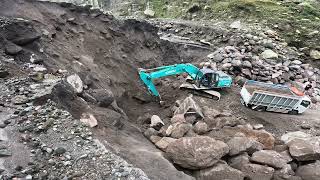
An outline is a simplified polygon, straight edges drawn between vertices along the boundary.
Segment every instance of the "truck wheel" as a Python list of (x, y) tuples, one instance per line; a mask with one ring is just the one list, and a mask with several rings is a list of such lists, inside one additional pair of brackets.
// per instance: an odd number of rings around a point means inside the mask
[(298, 111), (296, 110), (292, 110), (288, 112), (288, 114), (293, 115), (297, 115), (298, 113)]
[(260, 112), (266, 111), (267, 107), (263, 106), (260, 106), (255, 109)]

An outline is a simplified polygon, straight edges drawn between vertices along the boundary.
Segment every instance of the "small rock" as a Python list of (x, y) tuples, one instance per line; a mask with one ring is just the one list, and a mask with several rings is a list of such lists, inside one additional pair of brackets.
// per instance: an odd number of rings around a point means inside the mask
[(4, 69), (0, 69), (0, 78), (7, 78), (5, 77), (9, 76), (9, 72), (8, 71)]
[(16, 45), (13, 43), (7, 43), (5, 46), (5, 53), (9, 55), (16, 55), (22, 51), (22, 48), (20, 46)]
[(310, 57), (315, 60), (319, 60), (320, 58), (320, 51), (316, 50), (311, 50), (310, 53)]
[(269, 59), (278, 58), (278, 54), (273, 51), (269, 49), (266, 50), (260, 54), (261, 58), (265, 59)]
[(230, 24), (230, 28), (235, 29), (241, 29), (242, 26), (240, 20), (236, 21), (234, 21), (234, 22)]
[(264, 146), (260, 143), (254, 140), (250, 139), (246, 137), (235, 137), (231, 139), (227, 142), (227, 143), (230, 149), (229, 154), (229, 155), (233, 156), (244, 152), (248, 152), (250, 154), (254, 153), (256, 151), (262, 150)]
[(172, 124), (179, 122), (182, 123), (186, 122), (185, 118), (183, 114), (177, 114), (173, 116), (170, 121), (171, 121), (171, 125)]
[(176, 139), (168, 137), (164, 137), (160, 139), (155, 145), (160, 149), (164, 151), (166, 151), (167, 147), (169, 146), (169, 144), (176, 141)]
[(148, 139), (152, 136), (159, 134), (158, 133), (155, 129), (150, 127), (151, 128), (149, 128), (144, 132), (144, 136), (148, 138)]
[(240, 171), (229, 166), (224, 162), (220, 162), (211, 167), (206, 169), (202, 169), (196, 172), (196, 178), (200, 180), (243, 180), (244, 178), (244, 174)]
[(10, 156), (13, 154), (7, 149), (0, 149), (0, 157), (5, 157)]
[(94, 116), (93, 114), (89, 113), (83, 113), (81, 116), (80, 121), (85, 124), (89, 126), (90, 127), (96, 127), (98, 125), (98, 121), (97, 120)]
[(144, 15), (148, 17), (152, 17), (151, 18), (155, 16), (155, 12), (152, 10), (148, 8), (148, 10), (147, 8), (144, 12)]
[(303, 180), (319, 180), (320, 178), (320, 170), (319, 172), (320, 167), (320, 163), (318, 160), (317, 162), (305, 165), (299, 166), (296, 172), (296, 175), (301, 177), (302, 179)]
[(236, 156), (232, 156), (234, 157), (229, 158), (228, 163), (230, 166), (236, 169), (240, 170), (245, 166), (243, 165), (249, 164), (250, 160), (249, 162), (249, 155), (247, 153), (243, 153)]
[(67, 79), (66, 79), (69, 84), (74, 88), (75, 92), (80, 94), (81, 92), (82, 94), (83, 88), (83, 83), (79, 76), (76, 74), (75, 74), (68, 76)]
[(172, 125), (172, 129), (170, 135), (170, 136), (174, 138), (180, 138), (184, 136), (192, 127), (192, 125), (188, 123), (176, 123)]
[(159, 131), (160, 130), (163, 125), (164, 127), (164, 123), (159, 116), (155, 115), (154, 114), (151, 118), (151, 122), (150, 127), (154, 128), (154, 129)]
[(265, 127), (261, 124), (257, 124), (252, 127), (256, 130), (264, 129), (262, 128)]
[(58, 147), (58, 148), (54, 150), (54, 154), (56, 155), (60, 155), (65, 153), (66, 151), (66, 149), (62, 147)]
[(194, 126), (193, 129), (196, 133), (200, 135), (204, 134), (208, 132), (208, 127), (206, 123), (202, 121), (198, 121)]

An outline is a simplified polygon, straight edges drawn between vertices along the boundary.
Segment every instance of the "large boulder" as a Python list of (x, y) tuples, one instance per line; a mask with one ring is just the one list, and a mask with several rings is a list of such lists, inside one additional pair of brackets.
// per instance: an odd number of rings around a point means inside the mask
[(273, 176), (274, 170), (273, 168), (261, 165), (255, 164), (249, 164), (251, 163), (244, 165), (244, 168), (243, 166), (242, 171), (248, 179), (253, 180), (271, 180)]
[(261, 150), (261, 151), (254, 152), (251, 158), (251, 161), (266, 165), (279, 169), (283, 167), (287, 164), (287, 161), (283, 158), (281, 154), (275, 151), (271, 150)]
[(114, 100), (114, 95), (112, 91), (110, 90), (112, 89), (104, 89), (100, 88), (102, 89), (95, 89), (91, 90), (90, 94), (92, 95), (97, 102), (100, 107), (109, 107), (112, 103)]
[(180, 165), (182, 167), (189, 169), (200, 169), (207, 168), (213, 165), (219, 161), (222, 156), (226, 155), (229, 151), (229, 147), (225, 143), (206, 136), (200, 136), (198, 137), (184, 137), (177, 140), (169, 144), (167, 148), (166, 153), (171, 160), (176, 164)]
[(230, 149), (229, 154), (229, 155), (233, 156), (239, 154), (243, 152), (247, 152), (250, 154), (251, 154), (256, 151), (262, 150), (263, 149), (263, 145), (260, 143), (252, 139), (250, 139), (246, 137), (235, 137), (231, 139), (227, 142), (227, 143)]
[(247, 126), (239, 125), (236, 127), (230, 127), (226, 126), (220, 130), (218, 131), (211, 131), (210, 133), (210, 137), (227, 142), (237, 134), (239, 133), (243, 133), (244, 135), (250, 139), (256, 140), (257, 141), (264, 145), (264, 149), (273, 149), (275, 141), (275, 139), (272, 134), (264, 130), (254, 130)]
[(320, 163), (318, 160), (317, 162), (301, 166), (297, 169), (296, 174), (296, 175), (301, 177), (304, 180), (319, 180), (320, 178)]
[(289, 132), (281, 136), (281, 140), (286, 144), (290, 142), (291, 140), (296, 139), (300, 139), (304, 140), (309, 138), (313, 136), (312, 135), (305, 133), (301, 131), (296, 131), (294, 132)]
[(243, 180), (244, 178), (244, 176), (242, 172), (229, 166), (224, 162), (225, 163), (220, 162), (211, 167), (206, 169), (202, 169), (196, 172), (196, 175), (195, 175), (198, 180)]
[(289, 142), (288, 144), (290, 153), (293, 158), (299, 161), (305, 161), (316, 160), (320, 160), (320, 137), (315, 137), (304, 140), (300, 139), (295, 139)]

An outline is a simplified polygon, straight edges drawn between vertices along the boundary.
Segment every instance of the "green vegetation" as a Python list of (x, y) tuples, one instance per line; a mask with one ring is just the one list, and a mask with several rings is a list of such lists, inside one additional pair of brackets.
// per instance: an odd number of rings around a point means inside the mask
[[(224, 20), (231, 21), (235, 19), (240, 19), (246, 22), (257, 22), (272, 26), (279, 27), (280, 32), (287, 41), (293, 45), (300, 47), (304, 47), (306, 43), (312, 46), (319, 46), (320, 39), (319, 34), (315, 37), (311, 37), (308, 34), (317, 30), (320, 31), (320, 5), (319, 1), (313, 0), (296, 0), (291, 2), (287, 2), (278, 0), (177, 0), (173, 1), (167, 0), (150, 0), (157, 17), (166, 18), (172, 18), (191, 19), (196, 20), (200, 19), (209, 20), (213, 19), (218, 20)], [(191, 13), (187, 11), (194, 6), (200, 7), (198, 11)]]

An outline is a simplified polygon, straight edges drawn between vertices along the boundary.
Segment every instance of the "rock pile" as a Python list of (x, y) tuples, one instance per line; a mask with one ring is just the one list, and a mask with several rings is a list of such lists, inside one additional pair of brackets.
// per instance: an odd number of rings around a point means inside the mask
[[(313, 102), (319, 102), (320, 98), (319, 89), (320, 70), (312, 63), (318, 58), (319, 52), (317, 50), (299, 49), (289, 46), (284, 40), (280, 38), (277, 32), (266, 28), (251, 26), (244, 28), (238, 28), (242, 25), (237, 20), (229, 29), (222, 25), (203, 27), (188, 25), (182, 26), (178, 23), (156, 22), (163, 34), (176, 34), (194, 41), (202, 42), (205, 39), (211, 45), (214, 52), (208, 54), (206, 62), (198, 63), (205, 64), (214, 69), (222, 70), (234, 75), (235, 81), (240, 84), (246, 79), (254, 80), (273, 83), (279, 83), (283, 84), (293, 80), (299, 82), (303, 87), (310, 83), (313, 87), (307, 92), (312, 98)], [(216, 49), (216, 47), (221, 47)]]
[[(263, 129), (261, 125), (253, 127), (240, 121), (235, 121), (235, 117), (229, 113), (220, 111), (206, 107), (202, 108), (189, 96), (185, 100), (177, 102), (178, 107), (172, 108), (174, 112), (169, 125), (164, 123), (160, 130), (155, 129), (150, 126), (144, 133), (146, 137), (165, 153), (165, 156), (169, 158), (173, 163), (185, 169), (192, 170), (196, 178), (205, 180), (237, 179), (242, 180), (246, 178), (254, 180), (280, 180), (289, 179), (306, 180), (310, 178), (320, 178), (318, 172), (313, 172), (319, 165), (316, 161), (320, 160), (319, 142), (319, 138), (300, 132), (294, 132), (283, 135), (280, 142), (276, 142), (274, 136)], [(183, 112), (182, 114), (176, 114), (175, 112)], [(195, 117), (190, 119), (190, 114)], [(196, 108), (187, 108), (189, 107), (198, 107)], [(224, 121), (220, 120), (224, 117)], [(186, 110), (182, 111), (181, 108)]]

